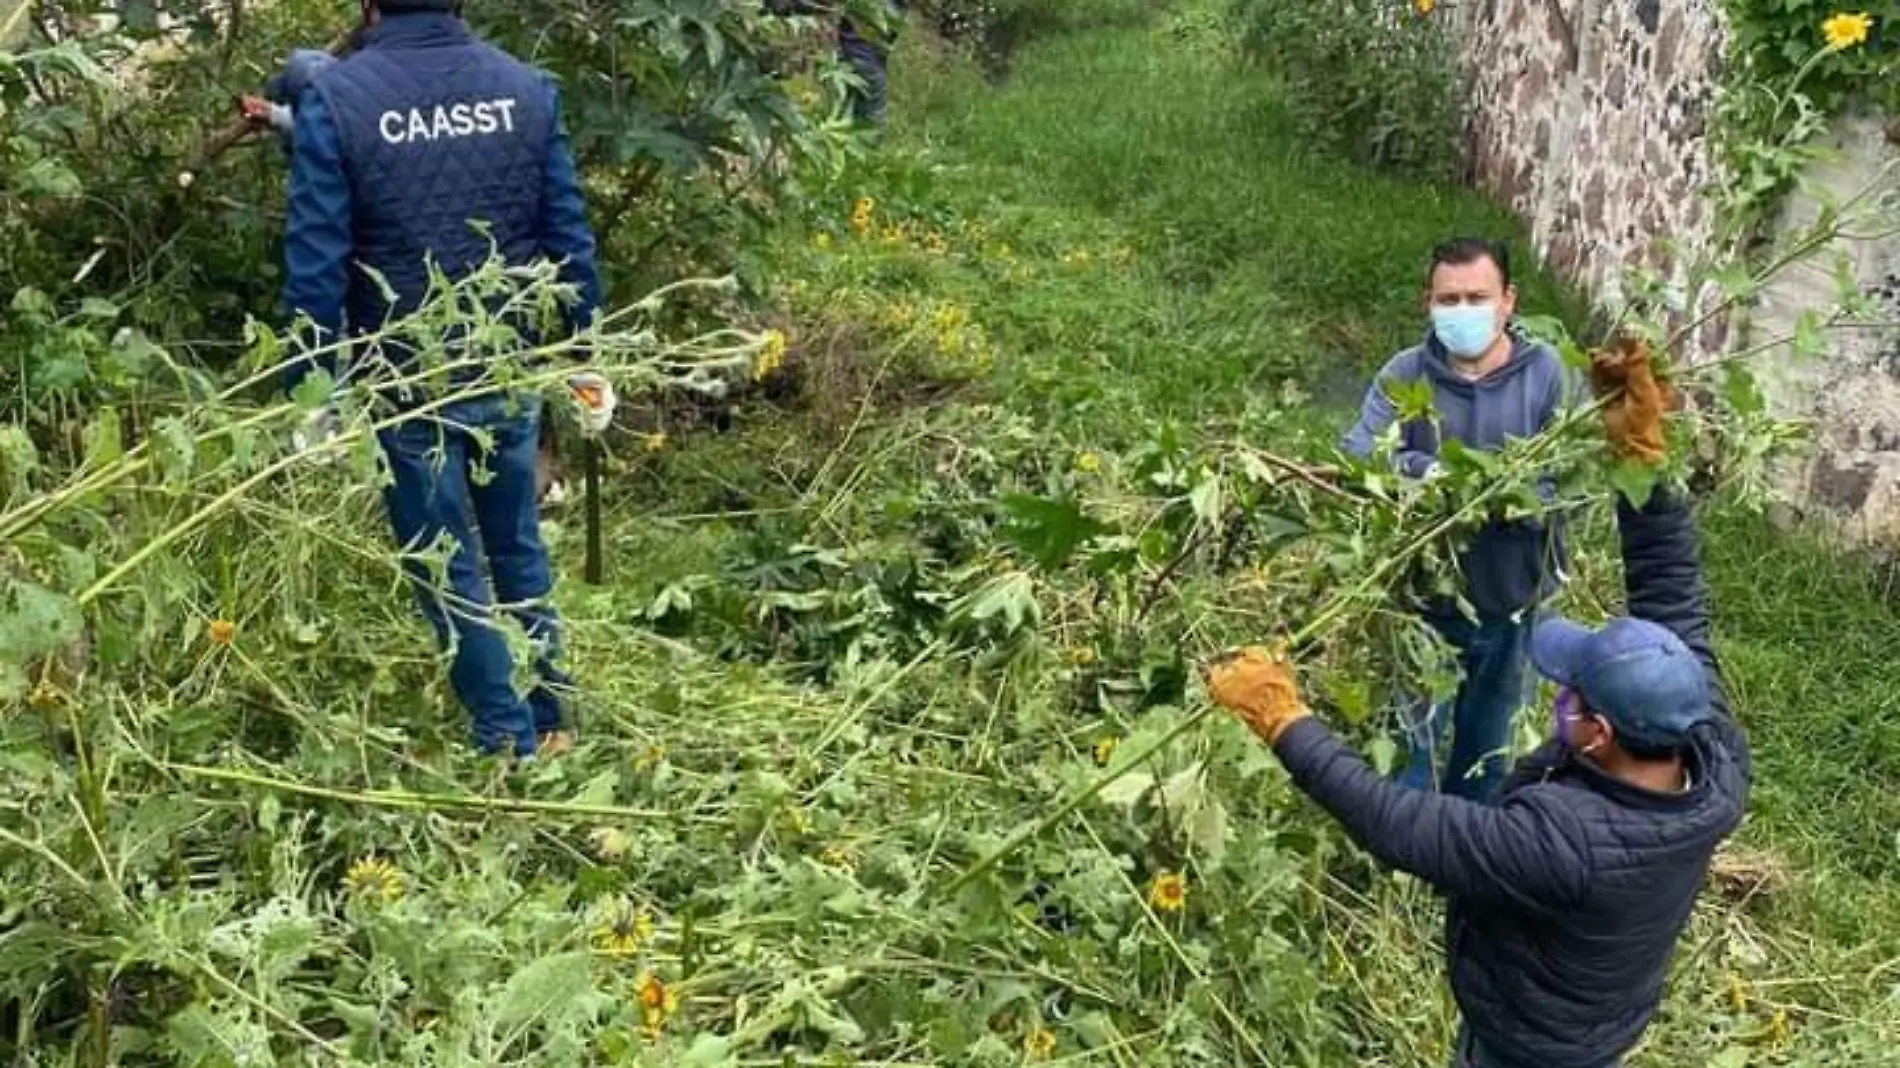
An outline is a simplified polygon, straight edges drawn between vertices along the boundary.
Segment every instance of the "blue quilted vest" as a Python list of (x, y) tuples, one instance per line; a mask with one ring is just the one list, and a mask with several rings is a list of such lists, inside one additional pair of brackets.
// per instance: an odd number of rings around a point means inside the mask
[[(346, 309), (353, 332), (371, 331), (418, 308), (428, 289), (431, 260), (451, 279), (466, 277), (486, 261), (493, 245), (509, 265), (525, 265), (539, 256), (545, 168), (555, 122), (553, 88), (542, 73), (477, 39), (458, 18), (430, 13), (386, 17), (361, 50), (324, 72), (315, 82), (335, 122), (350, 186), (354, 257)], [(389, 301), (375, 276), (380, 275), (395, 297)]]

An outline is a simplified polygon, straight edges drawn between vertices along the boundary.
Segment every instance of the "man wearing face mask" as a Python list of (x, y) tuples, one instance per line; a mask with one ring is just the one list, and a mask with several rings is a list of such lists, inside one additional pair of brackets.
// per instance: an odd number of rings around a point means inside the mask
[[(1566, 380), (1560, 357), (1549, 347), (1519, 336), (1511, 326), (1517, 303), (1507, 247), (1499, 243), (1464, 237), (1434, 248), (1426, 281), (1431, 328), (1423, 343), (1390, 359), (1367, 392), (1360, 417), (1342, 441), (1342, 449), (1363, 459), (1373, 454), (1399, 417), (1388, 389), (1422, 380), (1431, 383), (1436, 423), (1414, 419), (1397, 427), (1393, 462), (1403, 477), (1433, 477), (1441, 435), (1474, 450), (1495, 451), (1511, 438), (1532, 438), (1552, 422), (1565, 402)], [(1503, 776), (1513, 715), (1525, 697), (1529, 614), (1554, 588), (1562, 567), (1563, 545), (1559, 522), (1493, 521), (1476, 530), (1458, 559), (1474, 620), (1453, 603), (1436, 600), (1424, 605), (1424, 616), (1459, 652), (1464, 677), (1450, 707), (1407, 709), (1406, 730), (1409, 755), (1400, 782), (1416, 789), (1442, 788), (1475, 801), (1491, 798)], [(1449, 724), (1452, 748), (1441, 779), (1437, 773), (1439, 742)]]
[[(1629, 614), (1594, 630), (1555, 618), (1538, 624), (1530, 646), (1537, 669), (1560, 687), (1554, 738), (1515, 765), (1495, 806), (1389, 784), (1307, 711), (1288, 665), (1268, 651), (1252, 648), (1209, 669), (1208, 692), (1274, 749), (1295, 784), (1339, 820), (1377, 858), (1427, 881), (1447, 897), (1446, 939), (1450, 984), (1463, 1020), (1452, 1068), (1613, 1068), (1641, 1036), (1662, 998), (1669, 962), (1717, 847), (1742, 818), (1751, 775), (1749, 747), (1728, 707), (1711, 639), (1693, 520), (1681, 494), (1664, 485), (1639, 508), (1618, 498), (1618, 521)], [(1595, 358), (1591, 380), (1607, 402), (1603, 420), (1614, 451), (1653, 465), (1662, 459), (1661, 413), (1670, 405), (1641, 343), (1624, 342)]]

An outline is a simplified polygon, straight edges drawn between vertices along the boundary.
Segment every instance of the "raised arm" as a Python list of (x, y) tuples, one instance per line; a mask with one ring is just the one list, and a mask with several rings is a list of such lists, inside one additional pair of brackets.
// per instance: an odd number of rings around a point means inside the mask
[[(1674, 632), (1703, 664), (1708, 674), (1712, 702), (1729, 745), (1746, 772), (1750, 763), (1748, 749), (1728, 703), (1722, 671), (1712, 642), (1707, 594), (1694, 521), (1685, 496), (1662, 480), (1639, 508), (1619, 494), (1617, 505), (1619, 536), (1624, 566), (1628, 615), (1661, 625)], [(1591, 387), (1602, 400), (1604, 429), (1612, 452), (1626, 461), (1658, 466), (1667, 454), (1661, 420), (1674, 401), (1669, 388), (1655, 379), (1646, 343), (1625, 336), (1592, 357)]]

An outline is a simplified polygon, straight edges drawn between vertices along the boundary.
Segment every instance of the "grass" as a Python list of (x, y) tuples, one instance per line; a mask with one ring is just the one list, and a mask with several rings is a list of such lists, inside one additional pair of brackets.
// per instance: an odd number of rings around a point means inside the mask
[[(1083, 352), (1103, 352), (1098, 368), (1123, 378), (1151, 412), (1187, 415), (1238, 408), (1236, 390), (1273, 376), (1355, 390), (1371, 362), (1417, 339), (1421, 259), (1432, 243), (1452, 233), (1518, 237), (1517, 226), (1495, 207), (1460, 191), (1383, 178), (1298, 151), (1267, 77), (1231, 66), (1222, 36), (1188, 15), (1157, 28), (1073, 34), (1038, 43), (1001, 88), (984, 88), (961, 64), (939, 65), (928, 55), (900, 55), (898, 85), (903, 145), (957, 160), (940, 184), (961, 210), (981, 215), (1051, 210), (1070, 234), (1122, 234), (1141, 254), (1139, 271), (1078, 293), (999, 293), (1002, 312), (1038, 331), (1025, 339), (1039, 361), (1063, 362)], [(1525, 278), (1525, 307), (1559, 311), (1562, 295), (1542, 275)]]

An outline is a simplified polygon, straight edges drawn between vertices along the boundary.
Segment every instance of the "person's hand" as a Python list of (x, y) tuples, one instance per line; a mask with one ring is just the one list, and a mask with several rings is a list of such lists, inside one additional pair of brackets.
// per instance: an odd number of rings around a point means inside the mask
[(1213, 662), (1207, 670), (1207, 686), (1211, 699), (1232, 711), (1261, 739), (1271, 745), (1276, 743), (1287, 727), (1310, 714), (1299, 694), (1291, 665), (1280, 654), (1258, 647), (1248, 647)]
[(322, 449), (316, 458), (317, 462), (327, 464), (335, 461), (335, 454), (322, 448), (336, 438), (341, 428), (340, 417), (333, 407), (327, 405), (308, 414), (300, 425), (292, 434), (291, 440), (294, 453), (301, 456)]
[(254, 127), (265, 128), (273, 125), (273, 104), (268, 100), (254, 95), (245, 95), (239, 98), (238, 108), (241, 116)]
[(612, 425), (617, 399), (611, 384), (604, 376), (591, 372), (584, 372), (569, 376), (568, 385), (580, 412), (580, 422), (584, 435), (595, 436), (601, 434)]
[(1627, 333), (1618, 336), (1607, 348), (1591, 352), (1590, 382), (1595, 395), (1604, 402), (1600, 413), (1612, 453), (1652, 466), (1662, 463), (1667, 452), (1662, 425), (1663, 413), (1676, 405), (1675, 395), (1667, 384), (1658, 382), (1654, 375), (1648, 342)]

